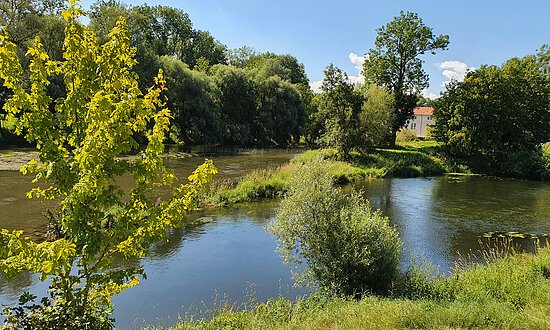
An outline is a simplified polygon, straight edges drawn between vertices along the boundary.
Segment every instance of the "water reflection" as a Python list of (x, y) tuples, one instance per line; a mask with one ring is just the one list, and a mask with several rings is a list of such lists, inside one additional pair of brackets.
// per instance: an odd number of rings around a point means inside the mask
[[(230, 303), (239, 306), (252, 298), (262, 300), (281, 295), (290, 298), (306, 294), (307, 290), (303, 288), (294, 288), (289, 268), (283, 264), (275, 250), (277, 245), (271, 236), (264, 228), (273, 216), (275, 203), (260, 203), (253, 206), (212, 211), (206, 211), (195, 214), (190, 221), (211, 219), (213, 221), (197, 225), (187, 225), (184, 229), (172, 231), (169, 243), (154, 245), (152, 254), (141, 262), (149, 277), (137, 287), (128, 290), (114, 299), (117, 323), (120, 327), (139, 327), (144, 324), (163, 323), (167, 325), (179, 315), (196, 314), (198, 309), (205, 310), (221, 304), (224, 297)], [(249, 293), (253, 288), (254, 294)]]
[[(214, 178), (218, 180), (239, 178), (256, 169), (277, 166), (289, 161), (299, 151), (294, 149), (284, 150), (241, 149), (213, 147), (172, 147), (171, 154), (182, 152), (186, 152), (185, 157), (168, 156), (164, 159), (167, 167), (174, 171), (175, 175), (183, 182), (197, 166), (204, 162), (205, 157), (212, 158), (220, 173)], [(24, 230), (25, 234), (38, 240), (46, 230), (46, 219), (43, 215), (47, 208), (54, 209), (57, 205), (57, 201), (44, 201), (36, 199), (28, 199), (25, 195), (34, 186), (31, 182), (32, 176), (24, 176), (17, 171), (0, 171), (0, 227), (11, 230), (16, 229)], [(127, 190), (131, 185), (130, 176), (121, 178), (118, 182)], [(188, 152), (192, 152), (196, 156), (190, 157)]]
[[(449, 272), (458, 259), (480, 249), (480, 239), (483, 234), (492, 231), (531, 233), (541, 234), (550, 232), (550, 187), (549, 183), (482, 177), (465, 177), (445, 176), (447, 177), (380, 180), (375, 180), (359, 186), (375, 208), (380, 208), (383, 213), (388, 216), (398, 229), (403, 240), (407, 252), (426, 257), (445, 272)], [(532, 240), (516, 240), (520, 248), (532, 250)], [(406, 257), (402, 263), (405, 269), (410, 259)]]
[[(247, 302), (250, 298), (250, 288), (254, 286), (255, 298), (264, 300), (281, 294), (291, 298), (307, 293), (305, 289), (293, 289), (289, 269), (282, 262), (275, 250), (275, 243), (264, 227), (273, 214), (276, 203), (266, 203), (242, 207), (238, 209), (225, 209), (201, 212), (189, 215), (184, 228), (170, 231), (168, 242), (153, 244), (150, 256), (141, 260), (119, 263), (119, 266), (143, 266), (149, 277), (138, 286), (127, 291), (115, 298), (117, 326), (121, 328), (140, 328), (145, 324), (153, 324), (160, 320), (167, 325), (173, 324), (177, 316), (189, 311), (181, 308), (202, 309), (209, 308), (220, 301), (224, 295), (229, 302)], [(0, 227), (10, 229), (22, 229), (28, 235), (38, 240), (46, 229), (46, 222), (42, 214), (46, 208), (53, 208), (57, 204), (25, 199), (25, 193), (31, 189), (30, 177), (25, 177), (16, 171), (0, 171)], [(237, 178), (255, 169), (278, 165), (286, 162), (295, 155), (296, 151), (283, 152), (275, 150), (261, 151), (242, 151), (239, 155), (219, 153), (213, 159), (220, 172), (217, 179)], [(39, 297), (46, 296), (48, 283), (39, 281), (36, 275), (24, 274), (8, 284), (0, 277), (0, 304), (15, 305), (21, 293), (28, 290)], [(179, 178), (186, 178), (210, 154), (193, 157), (168, 157), (165, 162)], [(121, 178), (122, 185), (128, 184)]]

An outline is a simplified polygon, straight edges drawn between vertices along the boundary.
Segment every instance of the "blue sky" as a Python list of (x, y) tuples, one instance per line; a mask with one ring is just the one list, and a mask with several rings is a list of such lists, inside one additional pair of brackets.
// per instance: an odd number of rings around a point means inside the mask
[[(356, 66), (360, 59), (373, 45), (377, 28), (392, 20), (401, 10), (417, 12), (426, 25), (433, 28), (434, 34), (448, 34), (450, 38), (449, 50), (433, 55), (426, 55), (424, 68), (430, 76), (430, 94), (436, 95), (443, 89), (442, 84), (451, 77), (460, 78), (467, 68), (476, 68), (483, 64), (501, 64), (507, 59), (535, 52), (543, 43), (550, 43), (550, 0), (476, 0), (449, 1), (405, 0), (342, 0), (338, 1), (320, 0), (280, 0), (276, 1), (246, 0), (186, 0), (180, 1), (155, 0), (146, 2), (150, 5), (160, 4), (179, 8), (188, 13), (196, 28), (209, 31), (219, 40), (230, 48), (236, 48), (244, 45), (251, 46), (258, 50), (292, 54), (305, 64), (307, 74), (312, 82), (323, 79), (323, 69), (332, 62), (353, 76), (359, 75)], [(138, 0), (126, 0), (127, 4), (143, 4)], [(85, 8), (94, 1), (86, 0), (81, 3)]]

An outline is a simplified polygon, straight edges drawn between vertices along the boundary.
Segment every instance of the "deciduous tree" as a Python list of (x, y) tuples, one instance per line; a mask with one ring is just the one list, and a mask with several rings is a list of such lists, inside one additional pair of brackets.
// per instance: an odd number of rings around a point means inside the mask
[(450, 40), (447, 35), (434, 35), (431, 28), (427, 27), (416, 13), (408, 12), (402, 12), (392, 21), (376, 30), (378, 34), (375, 41), (375, 48), (368, 51), (363, 71), (366, 81), (386, 88), (395, 96), (395, 103), (394, 107), (395, 115), (390, 144), (394, 145), (397, 131), (405, 125), (406, 121), (411, 115), (420, 91), (428, 86), (428, 77), (422, 67), (424, 61), (419, 57), (428, 52), (434, 54), (438, 50), (445, 50)]
[[(34, 182), (41, 183), (27, 194), (31, 198), (60, 199), (60, 211), (51, 215), (50, 219), (57, 229), (55, 240), (38, 243), (22, 237), (22, 231), (0, 230), (0, 270), (8, 279), (24, 270), (39, 273), (42, 280), (51, 280), (50, 296), (25, 314), (19, 309), (8, 310), (7, 323), (24, 328), (72, 329), (83, 328), (103, 329), (112, 327), (109, 311), (111, 295), (138, 283), (143, 271), (139, 268), (112, 268), (115, 258), (136, 258), (146, 254), (151, 242), (165, 238), (167, 229), (181, 224), (182, 215), (193, 207), (199, 191), (216, 171), (211, 162), (201, 165), (189, 178), (189, 183), (175, 187), (171, 198), (161, 194), (161, 190), (170, 188), (175, 178), (162, 164), (163, 142), (169, 125), (170, 111), (165, 108), (161, 93), (165, 89), (162, 72), (156, 77), (154, 85), (144, 95), (140, 91), (132, 67), (135, 63), (134, 54), (125, 20), (121, 18), (109, 34), (109, 41), (101, 46), (92, 31), (79, 23), (83, 11), (72, 0), (70, 9), (62, 13), (66, 21), (64, 61), (52, 61), (37, 38), (29, 50), (31, 87), (27, 89), (21, 85), (22, 68), (16, 55), (16, 48), (4, 32), (0, 37), (0, 78), (12, 94), (3, 106), (9, 117), (18, 119), (17, 131), (38, 147), (39, 159), (32, 160), (21, 169), (23, 174), (34, 174)], [(54, 99), (47, 94), (48, 79), (52, 74), (61, 75), (67, 90), (66, 97)], [(125, 174), (135, 182), (129, 190), (122, 189), (117, 180)], [(133, 138), (134, 134), (145, 134), (148, 143), (141, 150)], [(138, 155), (132, 159), (120, 156), (136, 150)], [(25, 294), (24, 302), (33, 298)]]
[(537, 154), (540, 154), (540, 144), (550, 140), (550, 80), (541, 67), (535, 56), (527, 56), (521, 59), (515, 58), (508, 61), (501, 67), (493, 66), (485, 66), (467, 75), (463, 82), (449, 85), (446, 92), (437, 102), (435, 117), (436, 124), (434, 134), (438, 140), (445, 142), (447, 150), (451, 155), (465, 160), (476, 169), (487, 173), (537, 177)]
[(385, 144), (391, 134), (392, 127), (394, 120), (394, 99), (392, 94), (388, 92), (385, 88), (374, 85), (363, 85), (359, 87), (359, 92), (362, 94), (363, 102), (359, 116), (361, 134), (359, 147), (363, 149), (377, 147)]
[(323, 93), (319, 101), (319, 116), (324, 123), (323, 133), (319, 139), (321, 144), (336, 148), (343, 157), (347, 157), (352, 148), (360, 145), (361, 137), (361, 130), (359, 116), (361, 109), (362, 99), (360, 94), (356, 92), (353, 85), (349, 80), (347, 74), (332, 64), (330, 64), (324, 71), (325, 75), (321, 89)]
[(217, 102), (220, 109), (223, 140), (224, 144), (235, 145), (251, 145), (254, 141), (253, 131), (255, 118), (257, 109), (256, 100), (257, 91), (254, 82), (244, 69), (221, 65), (212, 66), (211, 72), (214, 83), (217, 88)]

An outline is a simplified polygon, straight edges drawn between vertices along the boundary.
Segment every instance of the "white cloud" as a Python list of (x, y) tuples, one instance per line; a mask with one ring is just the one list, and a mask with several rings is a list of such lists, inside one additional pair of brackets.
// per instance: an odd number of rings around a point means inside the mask
[(470, 67), (465, 63), (458, 61), (455, 60), (451, 61), (445, 61), (436, 65), (444, 71), (442, 73), (448, 80), (442, 83), (442, 88), (452, 81), (457, 81), (462, 82), (467, 72), (475, 70), (475, 67)]
[(363, 65), (366, 59), (366, 55), (362, 56), (360, 56), (355, 53), (350, 53), (348, 56), (349, 60), (354, 64), (355, 64), (355, 68), (361, 73), (363, 69)]
[[(455, 81), (462, 82), (468, 72), (476, 70), (476, 67), (470, 67), (465, 63), (455, 60), (447, 61), (435, 64), (438, 69), (442, 70), (441, 74), (448, 79), (442, 83), (441, 82), (441, 87), (445, 88), (451, 81)], [(440, 97), (440, 93), (435, 93), (431, 90), (427, 89), (422, 90), (422, 95), (424, 98), (435, 99)]]
[(321, 93), (322, 80), (318, 81), (315, 81), (310, 83), (310, 86), (314, 93)]
[(362, 73), (363, 71), (363, 65), (366, 59), (366, 55), (362, 56), (360, 56), (355, 53), (351, 52), (352, 53), (349, 53), (348, 57), (351, 62), (351, 63), (355, 64), (355, 68), (359, 71), (357, 75), (349, 75), (349, 81), (353, 84), (355, 85), (360, 84), (364, 82), (364, 77)]
[[(348, 56), (350, 62), (354, 64), (357, 71), (357, 75), (348, 75), (349, 82), (355, 85), (359, 84), (364, 82), (364, 77), (362, 73), (363, 69), (363, 65), (366, 59), (366, 55), (362, 56), (352, 52)], [(316, 93), (321, 93), (322, 80), (318, 81), (310, 82), (310, 88)]]
[(426, 88), (422, 90), (422, 97), (430, 99), (436, 99), (440, 97), (440, 95), (432, 92)]
[(349, 81), (354, 85), (360, 84), (364, 82), (364, 77), (361, 73), (360, 75), (354, 76), (348, 76)]

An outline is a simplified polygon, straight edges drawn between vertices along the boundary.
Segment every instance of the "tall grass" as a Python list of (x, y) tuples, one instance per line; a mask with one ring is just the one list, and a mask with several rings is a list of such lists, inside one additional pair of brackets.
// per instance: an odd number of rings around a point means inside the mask
[(252, 172), (245, 176), (242, 180), (237, 183), (225, 181), (215, 183), (212, 187), (206, 201), (207, 203), (217, 205), (226, 205), (243, 202), (248, 202), (268, 198), (274, 198), (281, 197), (286, 191), (288, 183), (288, 178), (295, 168), (295, 164), (287, 164), (276, 168), (260, 169)]

